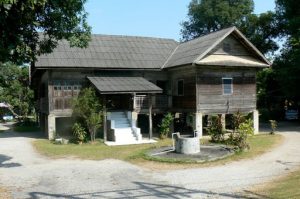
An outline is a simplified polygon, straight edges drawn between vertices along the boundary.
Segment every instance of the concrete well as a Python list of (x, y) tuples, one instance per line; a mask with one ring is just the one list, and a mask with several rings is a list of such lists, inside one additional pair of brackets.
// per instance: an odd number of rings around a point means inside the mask
[(180, 133), (177, 133), (175, 136), (175, 149), (176, 153), (187, 154), (195, 154), (200, 152), (200, 144), (199, 137), (197, 133), (195, 133), (195, 136), (189, 135), (180, 135)]

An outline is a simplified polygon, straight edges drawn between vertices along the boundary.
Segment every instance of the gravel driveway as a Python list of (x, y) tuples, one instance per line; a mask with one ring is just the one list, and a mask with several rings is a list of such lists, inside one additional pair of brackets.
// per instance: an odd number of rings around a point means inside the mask
[(274, 150), (254, 159), (230, 163), (225, 165), (208, 168), (191, 169), (157, 172), (149, 171), (126, 162), (111, 159), (100, 161), (65, 159), (52, 160), (41, 156), (34, 151), (30, 143), (34, 139), (29, 136), (21, 136), (21, 134), (5, 133), (0, 134), (0, 184), (10, 187), (13, 192), (13, 198), (125, 198), (235, 198), (239, 196), (237, 192), (239, 192), (252, 186), (269, 181), (300, 166), (300, 134), (298, 130), (294, 131), (287, 129), (288, 131), (281, 132), (285, 139), (284, 143)]

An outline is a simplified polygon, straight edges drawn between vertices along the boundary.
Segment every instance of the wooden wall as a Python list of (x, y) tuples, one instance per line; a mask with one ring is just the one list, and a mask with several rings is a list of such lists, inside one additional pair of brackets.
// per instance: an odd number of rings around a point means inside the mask
[[(256, 109), (256, 69), (230, 68), (232, 69), (221, 67), (210, 67), (212, 68), (200, 69), (197, 70), (197, 84), (196, 88), (197, 92), (197, 111), (204, 113), (234, 113), (238, 111), (244, 112), (248, 112), (252, 111)], [(223, 95), (222, 77), (229, 77), (233, 78), (233, 93), (230, 95)]]
[[(253, 54), (243, 46), (242, 43), (237, 40), (233, 35), (230, 35), (226, 38), (212, 50), (209, 54), (220, 55), (225, 55), (242, 56), (250, 56)], [(229, 51), (226, 50), (226, 45), (229, 45)]]
[(58, 90), (55, 86), (59, 81), (61, 84), (67, 83), (71, 83), (71, 86), (80, 81), (83, 87), (88, 82), (86, 78), (88, 76), (131, 76), (136, 76), (143, 77), (152, 82), (155, 83), (158, 81), (168, 81), (167, 73), (164, 71), (127, 71), (129, 70), (124, 71), (120, 70), (112, 71), (105, 71), (90, 69), (72, 69), (68, 70), (68, 69), (57, 70), (53, 70), (48, 70), (47, 73), (48, 75), (45, 81), (47, 85), (47, 95), (46, 99), (49, 99), (47, 103), (49, 113), (55, 114), (57, 116), (61, 116), (65, 117), (67, 116), (71, 116), (72, 112), (71, 105), (72, 98), (76, 96), (78, 91), (74, 89), (74, 85), (70, 90), (64, 90), (64, 85), (62, 85), (62, 90)]
[[(195, 67), (190, 66), (186, 66), (186, 67), (175, 69), (170, 70), (169, 77), (169, 78), (171, 82), (171, 86), (172, 90), (171, 90), (173, 98), (172, 102), (173, 106), (173, 110), (174, 109), (178, 111), (192, 110), (196, 110), (196, 72)], [(183, 80), (184, 82), (184, 95), (180, 97), (177, 93), (177, 81), (179, 80)]]

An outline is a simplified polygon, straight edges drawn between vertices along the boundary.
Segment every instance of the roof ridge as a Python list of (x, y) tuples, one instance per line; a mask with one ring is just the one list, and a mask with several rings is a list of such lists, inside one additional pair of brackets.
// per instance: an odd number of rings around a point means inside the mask
[(177, 45), (176, 47), (166, 60), (162, 67), (160, 68), (163, 69), (172, 57), (175, 53), (177, 49), (178, 49), (180, 45)]
[(91, 36), (96, 36), (111, 37), (116, 37), (123, 38), (121, 37), (127, 38), (125, 37), (130, 38), (138, 38), (151, 39), (166, 40), (174, 41), (176, 43), (180, 43), (174, 39), (170, 38), (159, 37), (143, 36), (127, 35), (122, 35), (112, 34), (114, 35), (106, 34), (91, 34)]
[(236, 26), (232, 26), (227, 28), (222, 29), (212, 32), (206, 34), (201, 36), (199, 36), (190, 40), (182, 42), (178, 45), (180, 45), (188, 43), (202, 38), (208, 36), (210, 36), (216, 33), (227, 30), (232, 29), (237, 29)]

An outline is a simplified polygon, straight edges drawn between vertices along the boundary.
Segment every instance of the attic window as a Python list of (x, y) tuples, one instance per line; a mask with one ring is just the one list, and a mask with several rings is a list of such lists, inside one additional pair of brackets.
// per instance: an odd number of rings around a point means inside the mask
[(231, 45), (228, 43), (223, 43), (223, 51), (228, 53), (231, 52)]

